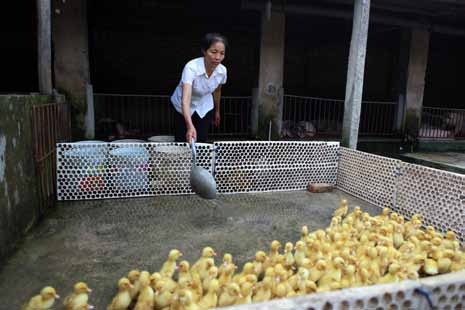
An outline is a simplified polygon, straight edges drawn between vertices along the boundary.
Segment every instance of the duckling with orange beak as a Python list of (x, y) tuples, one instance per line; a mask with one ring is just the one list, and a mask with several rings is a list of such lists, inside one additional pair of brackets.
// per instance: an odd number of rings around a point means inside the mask
[(241, 294), (240, 288), (238, 284), (236, 283), (229, 283), (224, 292), (221, 294), (218, 302), (218, 306), (221, 307), (230, 306), (234, 305), (239, 298), (244, 298)]
[(24, 310), (47, 310), (52, 308), (55, 302), (55, 300), (59, 298), (59, 296), (56, 292), (56, 291), (53, 287), (47, 286), (42, 289), (39, 295), (37, 295), (31, 298), (29, 302), (24, 306), (23, 307)]
[(209, 247), (205, 247), (202, 251), (201, 257), (192, 265), (191, 270), (200, 274), (201, 275), (205, 275), (206, 269), (206, 263), (207, 259), (212, 258), (212, 257), (217, 255), (213, 248)]
[(68, 296), (64, 299), (64, 303), (66, 310), (73, 310), (80, 307), (88, 304), (88, 295), (92, 290), (88, 287), (86, 283), (82, 282), (79, 282), (74, 285), (74, 289), (72, 294)]
[(130, 290), (130, 294), (132, 299), (136, 299), (139, 292), (140, 286), (140, 280), (139, 282), (140, 275), (140, 271), (138, 270), (131, 270), (128, 274), (128, 278), (132, 285), (131, 289)]
[(169, 252), (169, 255), (167, 261), (163, 264), (161, 270), (160, 268), (160, 273), (163, 277), (167, 277), (171, 278), (175, 272), (176, 268), (177, 260), (183, 255), (179, 250), (175, 249), (174, 249)]
[(150, 276), (149, 272), (145, 271), (142, 271), (140, 277), (140, 290), (136, 305), (135, 306), (134, 310), (153, 310), (154, 306), (154, 296), (155, 298), (154, 292), (151, 286), (150, 285)]
[(257, 251), (255, 255), (255, 261), (253, 261), (254, 268), (253, 269), (254, 274), (258, 277), (265, 271), (264, 266), (268, 258), (265, 252), (263, 251)]
[(131, 303), (132, 299), (130, 293), (130, 291), (133, 286), (129, 280), (129, 279), (122, 277), (118, 282), (118, 294), (113, 298), (112, 302), (107, 308), (107, 310), (127, 310), (127, 309)]

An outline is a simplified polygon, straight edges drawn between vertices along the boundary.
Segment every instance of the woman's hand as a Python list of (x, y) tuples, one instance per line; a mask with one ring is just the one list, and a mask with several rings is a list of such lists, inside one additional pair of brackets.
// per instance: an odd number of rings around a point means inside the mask
[(215, 127), (219, 127), (221, 119), (220, 113), (219, 111), (215, 111), (214, 124)]
[(197, 134), (196, 130), (194, 126), (187, 127), (186, 138), (187, 143), (191, 144), (192, 142), (192, 138), (194, 138), (197, 142)]

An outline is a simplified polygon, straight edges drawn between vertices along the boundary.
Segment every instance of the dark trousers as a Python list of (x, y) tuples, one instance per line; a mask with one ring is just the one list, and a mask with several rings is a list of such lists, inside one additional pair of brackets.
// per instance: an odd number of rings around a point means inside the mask
[[(196, 142), (207, 142), (208, 137), (208, 133), (211, 125), (214, 111), (213, 109), (207, 113), (204, 118), (200, 118), (196, 112), (192, 116), (192, 121), (197, 133), (197, 138)], [(186, 142), (186, 134), (187, 130), (185, 122), (183, 115), (175, 110), (175, 142)]]

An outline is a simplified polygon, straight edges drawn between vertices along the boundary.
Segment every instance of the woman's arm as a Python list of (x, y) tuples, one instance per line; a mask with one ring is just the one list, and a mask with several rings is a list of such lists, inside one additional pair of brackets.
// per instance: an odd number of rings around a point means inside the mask
[(214, 123), (215, 127), (219, 127), (221, 119), (220, 115), (220, 111), (221, 93), (221, 86), (220, 84), (214, 92), (213, 91), (213, 96), (215, 108), (215, 112)]
[(186, 142), (191, 143), (193, 137), (196, 141), (197, 139), (197, 135), (196, 130), (192, 122), (190, 110), (191, 97), (192, 93), (192, 85), (190, 84), (183, 83), (182, 88), (182, 100), (181, 98), (182, 106), (182, 114), (183, 114), (186, 125)]

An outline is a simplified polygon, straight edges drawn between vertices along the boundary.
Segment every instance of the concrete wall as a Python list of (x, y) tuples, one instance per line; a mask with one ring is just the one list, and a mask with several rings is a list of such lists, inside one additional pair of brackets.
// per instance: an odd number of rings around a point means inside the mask
[(33, 154), (32, 127), (30, 108), (33, 104), (46, 103), (50, 99), (46, 96), (28, 96), (0, 95), (0, 102), (0, 261), (9, 254), (26, 231), (31, 228), (37, 218), (38, 197)]
[(88, 44), (87, 12), (86, 1), (66, 1), (66, 2), (55, 0), (53, 3), (53, 19), (52, 31), (53, 35), (54, 57), (55, 88), (67, 97), (72, 106), (72, 111), (73, 137), (80, 138), (84, 137), (85, 127), (85, 116), (87, 109), (85, 94), (86, 84), (90, 82), (89, 69)]

